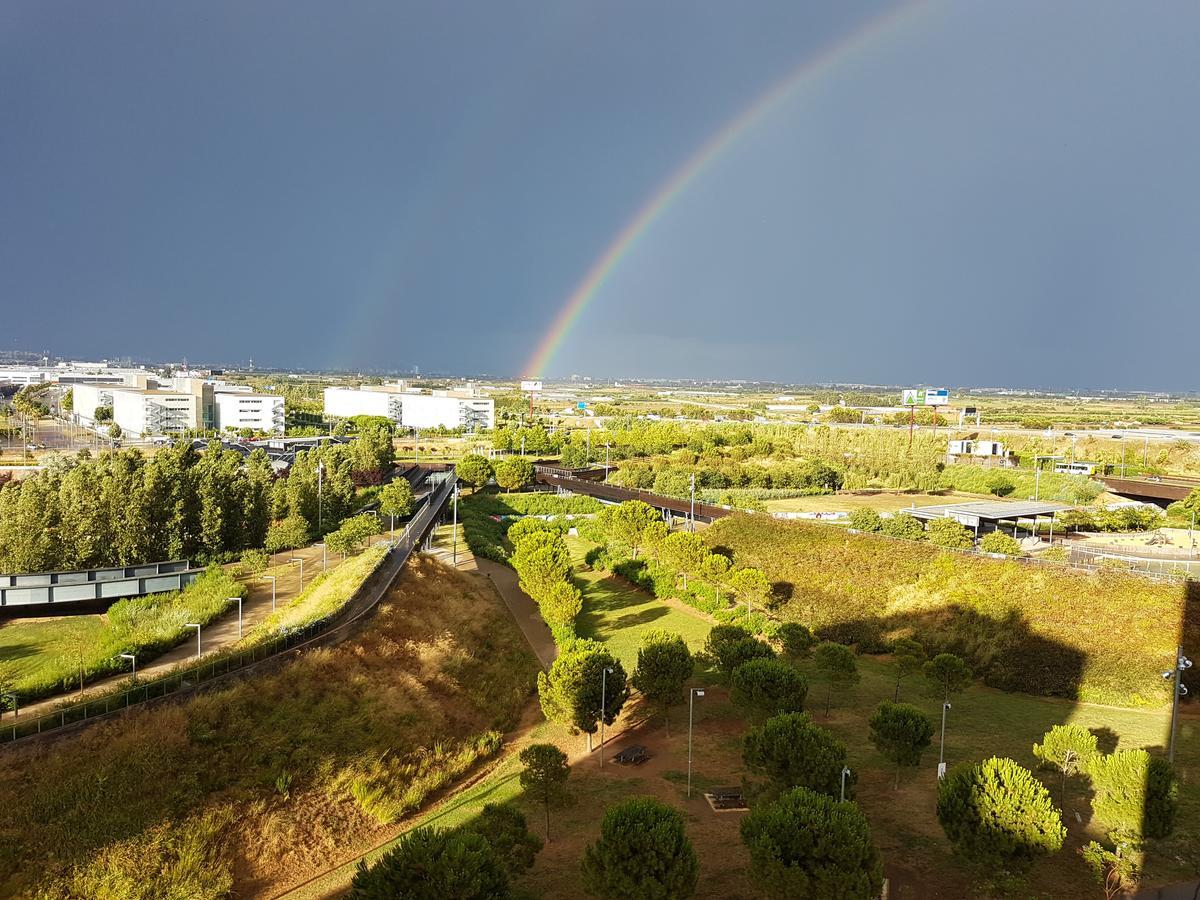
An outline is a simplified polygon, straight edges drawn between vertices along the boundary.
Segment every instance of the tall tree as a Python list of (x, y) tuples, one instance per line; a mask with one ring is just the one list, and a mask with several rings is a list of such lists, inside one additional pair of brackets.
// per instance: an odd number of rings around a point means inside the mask
[(751, 862), (750, 872), (758, 885), (768, 897), (792, 900), (824, 900), (828, 898), (858, 898), (870, 900), (879, 896), (883, 886), (883, 868), (865, 816), (855, 804), (838, 802), (825, 794), (799, 787), (782, 794), (777, 800), (754, 808), (741, 824), (741, 836), (749, 851)]
[(683, 576), (683, 586), (686, 591), (688, 576), (698, 571), (709, 552), (698, 534), (687, 532), (675, 532), (666, 536), (659, 544), (659, 559), (667, 566)]
[(916, 767), (920, 762), (921, 755), (931, 742), (934, 728), (932, 722), (917, 708), (907, 704), (884, 702), (880, 704), (869, 723), (871, 741), (878, 751), (896, 765), (895, 788), (899, 787), (900, 772), (903, 767)]
[(894, 695), (894, 702), (899, 702), (901, 682), (912, 675), (921, 672), (927, 657), (923, 645), (914, 640), (902, 638), (895, 641), (892, 646), (892, 653), (896, 663), (896, 681)]
[(846, 645), (828, 641), (820, 643), (815, 649), (813, 655), (817, 667), (826, 680), (826, 694), (825, 715), (828, 717), (834, 687), (844, 690), (857, 683), (859, 678), (855, 656), (852, 650)]
[[(827, 730), (814, 724), (806, 713), (783, 713), (768, 719), (764, 725), (750, 728), (743, 739), (743, 759), (748, 771), (746, 786), (749, 795), (761, 798), (771, 798), (793, 787), (799, 786), (835, 797), (840, 796), (843, 772), (847, 765), (846, 747)], [(856, 778), (854, 772), (846, 776), (847, 797), (851, 797)]]
[(525, 793), (543, 806), (545, 814), (547, 842), (550, 840), (550, 808), (564, 801), (566, 794), (566, 785), (570, 772), (566, 754), (553, 744), (540, 743), (530, 745), (521, 751), (519, 759), (523, 766), (520, 776), (520, 784)]
[(669, 710), (672, 705), (681, 702), (685, 684), (692, 676), (694, 669), (694, 660), (686, 643), (680, 635), (661, 630), (652, 630), (644, 635), (638, 654), (636, 667), (631, 680), (632, 685), (651, 704), (661, 710), (669, 737)]
[[(565, 724), (588, 735), (589, 750), (592, 736), (598, 729), (601, 718), (607, 726), (614, 722), (629, 695), (627, 676), (620, 662), (599, 643), (589, 640), (579, 640), (563, 648), (547, 673), (538, 673), (538, 685), (540, 702), (547, 719)], [(611, 672), (603, 674), (607, 667)]]
[(422, 827), (407, 833), (371, 867), (361, 862), (351, 882), (348, 900), (502, 900), (511, 896), (507, 869), (484, 836), (477, 831), (464, 829), (444, 830)]
[(616, 900), (681, 900), (694, 894), (698, 876), (698, 860), (685, 830), (683, 816), (677, 809), (650, 798), (633, 798), (609, 807), (602, 822), (600, 838), (586, 849), (582, 865), (584, 887), (592, 894)]
[(959, 657), (950, 653), (941, 653), (924, 664), (923, 673), (935, 692), (945, 703), (969, 686), (973, 676), (970, 667)]
[(761, 658), (748, 661), (735, 668), (732, 673), (732, 698), (735, 705), (749, 709), (752, 715), (760, 720), (777, 714), (802, 711), (808, 690), (807, 680), (792, 666), (780, 660), (771, 658)]
[(1065, 806), (1065, 794), (1067, 777), (1085, 769), (1097, 752), (1097, 737), (1091, 732), (1082, 726), (1074, 724), (1054, 725), (1044, 736), (1042, 743), (1033, 745), (1033, 753), (1043, 765), (1052, 767), (1058, 770), (1061, 776), (1060, 795), (1060, 806)]

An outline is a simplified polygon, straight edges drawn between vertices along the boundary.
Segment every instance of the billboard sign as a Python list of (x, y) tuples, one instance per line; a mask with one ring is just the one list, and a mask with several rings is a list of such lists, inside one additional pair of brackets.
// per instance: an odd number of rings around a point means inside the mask
[(905, 389), (902, 393), (902, 406), (941, 406), (949, 404), (949, 393), (947, 389)]
[(539, 380), (523, 380), (520, 388), (522, 392), (541, 392), (543, 388), (543, 382)]

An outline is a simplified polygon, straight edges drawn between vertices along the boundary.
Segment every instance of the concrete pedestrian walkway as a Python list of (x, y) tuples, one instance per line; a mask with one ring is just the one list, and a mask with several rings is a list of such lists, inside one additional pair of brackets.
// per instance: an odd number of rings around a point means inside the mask
[[(323, 549), (315, 545), (296, 551), (286, 551), (275, 555), (268, 570), (260, 575), (247, 575), (239, 579), (248, 589), (242, 604), (242, 633), (246, 634), (272, 612), (272, 584), (262, 576), (275, 576), (275, 605), (280, 608), (301, 593), (300, 565), (289, 561), (292, 557), (304, 559), (304, 586), (323, 571)], [(129, 681), (129, 673), (123, 673), (87, 683), (83, 693), (59, 694), (22, 707), (18, 713), (22, 719), (53, 711), (66, 701), (77, 702), (105, 693), (118, 684)], [(138, 664), (137, 673), (139, 681), (161, 676), (182, 663), (197, 662), (197, 644), (193, 629), (183, 642), (152, 660)], [(200, 648), (204, 657), (239, 641), (238, 612), (236, 604), (231, 610), (201, 629)], [(335, 555), (327, 561), (331, 569), (342, 561)], [(0, 721), (10, 725), (15, 717), (7, 712)]]

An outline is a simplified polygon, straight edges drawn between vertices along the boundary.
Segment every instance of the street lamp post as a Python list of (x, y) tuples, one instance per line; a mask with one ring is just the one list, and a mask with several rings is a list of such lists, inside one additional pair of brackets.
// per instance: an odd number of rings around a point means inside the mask
[(230, 597), (229, 600), (236, 600), (238, 607), (238, 638), (241, 639), (243, 635), (243, 598), (239, 596), (235, 597)]
[(844, 766), (841, 773), (841, 787), (840, 798), (841, 802), (845, 802), (846, 798), (846, 781), (851, 772), (850, 768), (848, 766)]
[(600, 768), (603, 769), (604, 757), (605, 729), (606, 697), (606, 675), (613, 672), (612, 667), (605, 666), (602, 670), (602, 691), (600, 715)]
[(689, 800), (691, 796), (692, 781), (693, 739), (694, 700), (697, 696), (704, 697), (706, 692), (701, 688), (689, 688), (689, 712), (688, 735), (688, 762), (687, 795)]
[(939, 780), (944, 779), (946, 768), (944, 758), (944, 746), (946, 725), (947, 713), (952, 707), (950, 701), (945, 701), (942, 706), (941, 735), (939, 753), (938, 776)]
[(323, 479), (324, 465), (323, 461), (318, 461), (317, 469), (318, 479), (318, 533), (321, 534), (323, 525)]
[(196, 623), (186, 623), (184, 627), (195, 628), (197, 635), (197, 657), (201, 657), (201, 625)]
[(1182, 647), (1178, 647), (1176, 655), (1174, 668), (1162, 673), (1164, 679), (1173, 681), (1173, 699), (1168, 754), (1168, 761), (1173, 763), (1174, 759), (1177, 719), (1180, 696), (1186, 696), (1188, 692), (1187, 687), (1182, 684), (1182, 672), (1192, 666), (1192, 661), (1183, 654)]
[(452, 535), (452, 558), (454, 567), (457, 568), (457, 507), (459, 492), (458, 484), (455, 484), (453, 494), (453, 512)]
[(271, 582), (272, 586), (272, 611), (276, 611), (276, 586), (277, 576), (264, 576), (260, 576), (260, 580), (267, 580)]
[(118, 653), (119, 658), (128, 659), (131, 663), (131, 681), (136, 684), (136, 654), (130, 653)]
[(290, 562), (294, 562), (299, 564), (300, 583), (300, 589), (303, 590), (304, 580), (304, 559), (299, 557), (294, 557), (287, 560)]
[(605, 460), (605, 473), (604, 482), (608, 483), (610, 464), (610, 443), (606, 441), (605, 446), (606, 453)]

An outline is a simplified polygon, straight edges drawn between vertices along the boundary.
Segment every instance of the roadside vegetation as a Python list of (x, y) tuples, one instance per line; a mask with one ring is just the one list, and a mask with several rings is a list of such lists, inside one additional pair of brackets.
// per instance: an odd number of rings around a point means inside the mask
[(223, 896), (232, 889), (243, 895), (268, 893), (358, 844), (375, 842), (399, 821), (495, 752), (529, 695), (537, 665), (512, 621), (492, 594), (433, 562), (417, 558), (358, 637), (332, 648), (308, 651), (251, 680), (200, 695), (184, 703), (138, 710), (46, 747), (17, 748), (0, 774), (0, 798), (6, 810), (0, 868), (1, 892), (59, 897)]
[(122, 653), (136, 653), (140, 659), (151, 659), (179, 643), (189, 633), (184, 623), (208, 624), (224, 613), (234, 604), (229, 598), (246, 595), (244, 585), (215, 565), (181, 591), (120, 600), (113, 604), (104, 615), (47, 619), (29, 619), (0, 626), (0, 681), (4, 682), (2, 691), (15, 693), (21, 704), (75, 688), (102, 677), (129, 670), (129, 662), (118, 655)]

